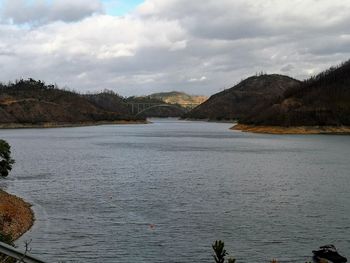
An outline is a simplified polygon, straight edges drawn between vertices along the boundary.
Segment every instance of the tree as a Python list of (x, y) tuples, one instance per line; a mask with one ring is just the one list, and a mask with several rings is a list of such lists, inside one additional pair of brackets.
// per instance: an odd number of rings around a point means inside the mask
[(5, 177), (7, 177), (10, 171), (12, 170), (12, 166), (15, 162), (11, 157), (11, 148), (9, 144), (4, 140), (0, 140), (0, 176)]

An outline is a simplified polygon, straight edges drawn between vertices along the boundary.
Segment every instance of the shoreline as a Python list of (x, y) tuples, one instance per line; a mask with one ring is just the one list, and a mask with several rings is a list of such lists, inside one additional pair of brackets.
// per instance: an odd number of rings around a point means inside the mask
[(237, 124), (229, 129), (238, 131), (255, 133), (285, 135), (289, 134), (300, 135), (310, 135), (314, 134), (315, 135), (319, 134), (319, 135), (323, 134), (334, 135), (350, 135), (350, 126), (295, 126), (291, 127), (275, 126), (263, 126), (251, 125), (241, 124)]
[(21, 198), (14, 195), (8, 193), (0, 189), (0, 229), (2, 234), (8, 235), (15, 241), (28, 231), (30, 230), (34, 223), (35, 219), (34, 213), (31, 208), (31, 204), (28, 203)]
[(150, 123), (146, 120), (121, 120), (119, 121), (104, 121), (90, 122), (68, 123), (64, 123), (50, 122), (37, 124), (23, 123), (7, 123), (9, 124), (0, 123), (0, 129), (38, 129), (59, 128), (64, 128), (85, 127), (91, 126), (112, 125), (130, 125), (142, 124), (146, 124)]
[(237, 121), (235, 120), (223, 120), (207, 119), (199, 119), (183, 118), (178, 118), (181, 120), (186, 121), (201, 122), (218, 123), (231, 123), (231, 124)]

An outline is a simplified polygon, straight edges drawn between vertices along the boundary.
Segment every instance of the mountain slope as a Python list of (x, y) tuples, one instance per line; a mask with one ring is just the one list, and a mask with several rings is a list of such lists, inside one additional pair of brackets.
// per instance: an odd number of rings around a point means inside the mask
[(207, 100), (208, 98), (204, 96), (190, 95), (183, 92), (171, 91), (173, 92), (168, 92), (156, 93), (149, 95), (150, 98), (157, 99), (165, 102), (171, 104), (200, 104)]
[(290, 90), (286, 92), (285, 96), (276, 103), (268, 107), (261, 111), (255, 111), (253, 115), (241, 120), (243, 124), (282, 126), (286, 127), (291, 126), (333, 126), (350, 125), (350, 60), (337, 67), (332, 68), (320, 74), (305, 81), (295, 89)]
[(92, 94), (84, 95), (85, 98), (96, 107), (109, 112), (117, 112), (120, 114), (126, 115), (126, 116), (130, 114), (130, 107), (127, 106), (123, 98), (111, 91), (104, 91), (104, 92), (96, 94)]
[(32, 124), (55, 123), (76, 124), (78, 123), (91, 122), (129, 120), (134, 119), (130, 116), (128, 106), (120, 102), (119, 108), (115, 110), (104, 108), (96, 104), (89, 101), (85, 96), (77, 94), (73, 92), (58, 89), (51, 85), (45, 85), (43, 82), (30, 79), (28, 80), (21, 80), (8, 85), (0, 85), (0, 124)]
[(271, 104), (283, 96), (284, 92), (289, 89), (297, 87), (301, 82), (286, 76), (278, 75), (262, 75), (260, 76), (254, 76), (247, 79), (235, 86), (229, 89), (216, 94), (212, 96), (205, 102), (194, 109), (184, 116), (185, 118), (194, 119), (225, 120), (235, 120), (245, 118), (255, 112)]

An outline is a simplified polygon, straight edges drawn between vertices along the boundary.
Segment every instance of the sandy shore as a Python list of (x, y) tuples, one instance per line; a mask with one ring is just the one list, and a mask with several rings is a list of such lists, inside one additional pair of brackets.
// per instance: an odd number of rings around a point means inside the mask
[(301, 126), (293, 127), (271, 126), (259, 126), (251, 125), (237, 124), (230, 129), (235, 130), (246, 132), (258, 133), (273, 134), (345, 134), (350, 135), (350, 126), (338, 126), (340, 127), (332, 126)]
[(30, 124), (12, 123), (0, 124), (0, 129), (19, 129), (40, 128), (58, 128), (79, 127), (91, 126), (110, 125), (117, 125), (138, 124), (145, 124), (150, 123), (146, 120), (122, 120), (118, 121), (106, 121), (92, 122), (70, 123), (53, 123), (53, 122), (37, 124)]
[(22, 199), (13, 195), (7, 193), (1, 190), (0, 191), (0, 230), (3, 234), (11, 236), (14, 241), (20, 237), (31, 228), (34, 222), (34, 214), (31, 208), (31, 205), (26, 202)]

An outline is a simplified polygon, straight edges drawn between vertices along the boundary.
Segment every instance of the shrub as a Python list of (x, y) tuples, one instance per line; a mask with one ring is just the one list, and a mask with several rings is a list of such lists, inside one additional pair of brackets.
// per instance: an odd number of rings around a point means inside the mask
[[(228, 255), (228, 254), (224, 247), (224, 241), (223, 243), (220, 239), (219, 241), (215, 241), (215, 242), (212, 246), (214, 253), (213, 258), (214, 256), (215, 263), (224, 263), (225, 261), (225, 256)], [(236, 260), (232, 258), (229, 258), (227, 262), (230, 263), (235, 263)]]
[(11, 157), (11, 148), (9, 144), (4, 140), (0, 140), (0, 176), (5, 177), (7, 177), (10, 171), (12, 170), (12, 166), (15, 162)]

